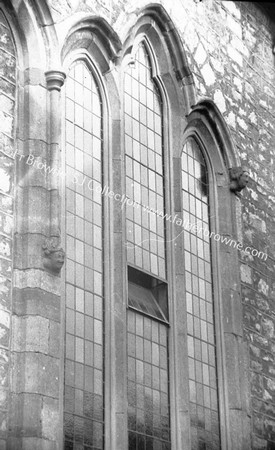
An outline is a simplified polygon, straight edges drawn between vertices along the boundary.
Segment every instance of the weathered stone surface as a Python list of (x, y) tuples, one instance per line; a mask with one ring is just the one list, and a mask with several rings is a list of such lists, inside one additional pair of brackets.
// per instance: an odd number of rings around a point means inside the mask
[(2, 350), (0, 347), (0, 387), (1, 385), (3, 387), (8, 386), (8, 377), (9, 359), (9, 353), (6, 349), (2, 348)]
[[(18, 210), (19, 215), (18, 218), (18, 227), (22, 233), (34, 233), (38, 234), (41, 233), (45, 235), (49, 229), (50, 219), (49, 213), (50, 209), (49, 207), (50, 201), (50, 194), (47, 189), (40, 187), (18, 188), (18, 201), (23, 202), (27, 197), (29, 202), (28, 215), (25, 209), (21, 208), (21, 204), (19, 205)], [(40, 206), (43, 205), (43, 208)]]
[(29, 315), (39, 315), (44, 318), (51, 319), (58, 322), (60, 321), (60, 297), (54, 294), (49, 293), (40, 289), (27, 288), (23, 289), (14, 289), (13, 294), (13, 309), (14, 313), (20, 316)]
[(232, 289), (222, 289), (222, 293), (224, 301), (224, 315), (223, 319), (224, 323), (224, 331), (228, 333), (232, 333), (236, 335), (243, 336), (243, 328), (242, 309), (240, 299), (240, 294)]
[(13, 316), (13, 329), (12, 350), (18, 352), (26, 351), (27, 352), (36, 352), (41, 353), (48, 354), (49, 350), (49, 320), (39, 316), (21, 317)]
[(14, 181), (15, 167), (13, 155), (14, 150), (15, 100), (16, 61), (14, 43), (11, 31), (1, 10), (0, 15), (0, 123), (0, 448), (6, 449), (7, 425), (8, 418), (7, 411), (8, 407), (7, 398), (9, 383), (9, 358), (10, 324), (11, 290), (13, 247), (12, 239), (13, 231)]
[(30, 394), (24, 393), (16, 394), (12, 393), (10, 400), (10, 426), (13, 437), (14, 436), (20, 437), (25, 436), (34, 436), (41, 437), (41, 420), (42, 400), (42, 396), (34, 394)]
[[(221, 259), (221, 271), (228, 284), (222, 286), (224, 300), (228, 299), (223, 318), (225, 332), (231, 335), (226, 342), (229, 355), (228, 361), (234, 368), (229, 383), (231, 406), (240, 407), (234, 384), (240, 384), (242, 375), (237, 370), (241, 353), (238, 340), (244, 334), (249, 348), (250, 360), (250, 384), (252, 396), (253, 422), (254, 432), (251, 445), (254, 450), (275, 448), (274, 417), (274, 405), (275, 299), (274, 267), (275, 255), (274, 139), (275, 135), (274, 117), (275, 105), (274, 82), (275, 78), (273, 48), (274, 31), (269, 20), (253, 2), (160, 0), (156, 2), (164, 6), (177, 28), (195, 84), (197, 99), (206, 98), (212, 99), (223, 114), (232, 136), (241, 163), (248, 166), (251, 178), (249, 187), (243, 192), (240, 202), (238, 237), (244, 246), (267, 254), (266, 260), (255, 254), (240, 252), (240, 268), (232, 265), (232, 259), (225, 249)], [(29, 235), (24, 243), (24, 237), (16, 249), (15, 261), (17, 269), (31, 269), (16, 272), (13, 311), (21, 317), (14, 317), (15, 331), (13, 349), (19, 352), (26, 350), (35, 354), (28, 353), (14, 356), (19, 366), (24, 368), (26, 378), (15, 382), (16, 387), (50, 395), (59, 391), (52, 377), (57, 370), (57, 364), (49, 363), (59, 356), (60, 282), (42, 272), (38, 255), (39, 239), (30, 246), (33, 235)], [(0, 213), (0, 347), (0, 378), (2, 386), (7, 386), (11, 268), (13, 253), (14, 161), (13, 150), (16, 57), (13, 40), (5, 19), (1, 13), (0, 18)], [(44, 114), (47, 100), (43, 68), (29, 67), (19, 78), (29, 101), (24, 109), (25, 121), (16, 134), (22, 137), (22, 149), (35, 157), (40, 166), (26, 168), (26, 162), (16, 157), (20, 187), (17, 201), (19, 212), (16, 222), (25, 233), (43, 234), (49, 225), (49, 205), (51, 198), (46, 179), (39, 168), (47, 162), (48, 114)], [(123, 43), (142, 9), (150, 3), (146, 0), (136, 2), (120, 0), (113, 1), (105, 0), (48, 0), (48, 4), (51, 14), (50, 23), (63, 33), (62, 25), (65, 19), (81, 17), (86, 13), (103, 17), (116, 31)], [(22, 443), (15, 440), (10, 448), (51, 450), (56, 448), (57, 430), (49, 426), (51, 413), (56, 418), (56, 405), (43, 398), (43, 436), (24, 437)], [(121, 173), (120, 108), (112, 125), (116, 163), (113, 167), (113, 181), (117, 192), (122, 192)], [(233, 450), (249, 448), (249, 434), (239, 437), (238, 433), (248, 429), (250, 424), (239, 412), (233, 411), (231, 419), (236, 432)], [(120, 215), (114, 209), (115, 251), (119, 264), (123, 262), (121, 240), (123, 223)], [(122, 302), (123, 284), (116, 279), (116, 309), (123, 319), (125, 306)], [(240, 273), (243, 308), (241, 312), (238, 286), (232, 286), (233, 274)], [(1, 408), (0, 436), (6, 434), (5, 399)], [(27, 213), (23, 215), (21, 207), (28, 197)], [(232, 235), (236, 227), (234, 223), (225, 224)], [(40, 428), (34, 413), (29, 412), (35, 427)], [(29, 185), (33, 187), (23, 194), (20, 189)], [(21, 260), (21, 251), (29, 255)], [(123, 321), (118, 326), (123, 334)], [(119, 345), (124, 343), (122, 335)]]
[(34, 269), (31, 269), (23, 271), (18, 270), (14, 270), (14, 287), (19, 289), (32, 288), (38, 288), (55, 295), (60, 295), (60, 278), (52, 275), (42, 270)]
[(51, 398), (44, 398), (43, 401), (41, 417), (42, 427), (42, 436), (47, 439), (57, 442), (59, 435), (59, 401)]
[(230, 410), (230, 418), (234, 432), (232, 434), (232, 447), (235, 450), (251, 450), (251, 442), (249, 418), (246, 414), (241, 411), (232, 409), (234, 410)]
[[(57, 398), (59, 391), (59, 360), (49, 356), (37, 353), (29, 352), (25, 352), (23, 353), (14, 353), (12, 357), (13, 373), (13, 380), (12, 384), (14, 392), (19, 393), (25, 392), (28, 393), (34, 393)], [(21, 376), (23, 372), (25, 376)]]
[(60, 324), (56, 322), (52, 321), (50, 321), (49, 330), (49, 355), (59, 358), (60, 356), (60, 351), (61, 345), (60, 345), (62, 337), (61, 335)]
[(8, 407), (8, 400), (9, 392), (6, 388), (2, 387), (0, 389), (0, 409), (2, 410), (6, 410)]
[[(43, 253), (42, 244), (46, 237), (42, 234), (34, 233), (28, 232), (30, 233), (18, 235), (18, 233), (14, 238), (15, 254), (13, 265), (14, 269), (43, 268)], [(36, 223), (33, 228), (40, 228), (40, 226)]]
[[(46, 121), (47, 119), (44, 114), (46, 101), (47, 101), (47, 91), (45, 87), (34, 85), (29, 85), (25, 87), (26, 94), (28, 95), (28, 107), (26, 110), (26, 114), (22, 129), (19, 133), (24, 133), (24, 128), (27, 128), (28, 132), (29, 139), (39, 139), (43, 141), (47, 141), (47, 132)], [(19, 135), (22, 136), (22, 134)]]

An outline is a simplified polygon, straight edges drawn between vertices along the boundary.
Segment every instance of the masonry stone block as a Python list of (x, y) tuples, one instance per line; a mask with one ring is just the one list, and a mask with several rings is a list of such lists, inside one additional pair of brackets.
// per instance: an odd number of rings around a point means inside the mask
[(254, 397), (253, 396), (252, 403), (253, 410), (261, 413), (265, 416), (267, 416), (275, 418), (275, 404), (270, 403), (266, 402), (261, 399)]
[(275, 326), (274, 322), (274, 318), (264, 316), (262, 319), (262, 335), (268, 339), (274, 339), (274, 326)]
[(40, 289), (26, 288), (24, 289), (14, 289), (13, 296), (13, 307), (14, 313), (18, 315), (18, 316), (31, 315), (39, 316), (59, 322), (60, 320), (60, 297), (54, 294), (42, 290)]
[[(175, 228), (175, 235), (178, 236), (177, 240), (178, 241), (174, 243), (174, 247), (175, 255), (182, 255), (183, 246), (182, 237), (182, 228), (176, 225)], [(179, 263), (175, 269), (176, 275), (177, 276), (181, 277), (181, 281), (185, 282), (181, 276), (183, 275), (185, 277), (184, 261), (183, 258), (179, 258), (180, 263)]]
[(30, 288), (39, 288), (45, 291), (56, 295), (60, 295), (60, 278), (49, 273), (43, 270), (34, 269), (30, 269), (22, 271), (16, 269), (14, 272), (14, 287), (21, 289)]
[(0, 204), (1, 210), (5, 212), (7, 214), (12, 214), (13, 212), (13, 206), (14, 202), (12, 197), (8, 197), (2, 193), (0, 191)]
[(5, 387), (0, 387), (0, 410), (6, 410), (8, 409), (9, 393), (8, 389)]
[(30, 139), (40, 139), (45, 142), (47, 142), (47, 131), (46, 123), (47, 117), (45, 113), (45, 110), (47, 102), (47, 90), (41, 86), (29, 85), (25, 87), (25, 93), (28, 99), (28, 103), (26, 104), (25, 117), (23, 128), (26, 128), (29, 138)]
[(0, 257), (2, 256), (6, 258), (11, 258), (12, 250), (12, 241), (4, 236), (0, 236)]
[(45, 87), (46, 87), (44, 71), (40, 68), (34, 67), (30, 67), (25, 70), (23, 74), (24, 78), (24, 84), (27, 85), (39, 85)]
[[(0, 290), (1, 296), (0, 303), (2, 308), (8, 310), (9, 310), (11, 301), (10, 292), (11, 294), (11, 283), (10, 279), (5, 276), (4, 277), (4, 272), (1, 272), (0, 277)], [(1, 265), (2, 267), (2, 262)], [(10, 273), (9, 276), (10, 278)], [(1, 258), (0, 260), (1, 262)]]
[(229, 409), (241, 409), (242, 405), (241, 399), (239, 395), (241, 382), (240, 378), (239, 363), (239, 339), (235, 336), (231, 334), (226, 334), (225, 337), (226, 359), (226, 365), (228, 372), (228, 376), (227, 380), (228, 384), (229, 400)]
[[(121, 240), (121, 233), (116, 233), (115, 236), (114, 249), (114, 253), (116, 256), (116, 261), (122, 263), (124, 257), (123, 252)], [(118, 303), (118, 299), (122, 292), (123, 288), (123, 283), (121, 278), (115, 277), (114, 280), (115, 283), (114, 288), (114, 301)]]
[(240, 293), (232, 289), (222, 289), (222, 296), (224, 300), (223, 303), (223, 322), (224, 332), (228, 333), (232, 333), (239, 336), (243, 336), (243, 326), (242, 309)]
[(8, 378), (9, 360), (9, 353), (7, 349), (1, 348), (0, 349), (0, 386), (4, 387), (8, 385)]
[(250, 418), (243, 411), (231, 409), (230, 412), (230, 420), (232, 428), (231, 441), (232, 449), (237, 450), (251, 450), (250, 422)]
[[(120, 159), (118, 159), (114, 162), (113, 167), (113, 190), (115, 194), (119, 194), (122, 196), (127, 194), (124, 192), (124, 188), (121, 185), (120, 174), (122, 163)], [(113, 219), (113, 224), (114, 232), (121, 232), (122, 228), (121, 216), (118, 212), (122, 205), (122, 203), (118, 203), (112, 200), (111, 201), (111, 206), (110, 211), (112, 215)]]
[(10, 194), (12, 187), (11, 181), (11, 177), (9, 172), (9, 168), (5, 167), (0, 157), (0, 164), (2, 164), (2, 167), (0, 167), (0, 175), (1, 179), (0, 184), (0, 188), (2, 192)]
[(242, 264), (240, 269), (241, 277), (241, 281), (248, 284), (253, 284), (252, 275), (252, 271), (250, 267), (246, 265)]
[(174, 165), (173, 163), (174, 168), (174, 172), (173, 176), (174, 180), (174, 193), (173, 191), (174, 197), (174, 208), (175, 212), (181, 213), (182, 208), (181, 189), (180, 190), (181, 182), (181, 162), (180, 158), (174, 158)]
[(13, 267), (16, 269), (22, 269), (35, 268), (39, 269), (43, 268), (43, 252), (42, 245), (45, 239), (45, 234), (37, 233), (23, 233), (21, 234), (17, 233), (14, 240), (14, 245), (16, 249)]
[(41, 415), (42, 431), (42, 436), (47, 439), (57, 442), (59, 435), (59, 404), (58, 400), (50, 398), (44, 397), (43, 400), (42, 411)]
[[(252, 449), (255, 450), (267, 450), (267, 441), (264, 439), (260, 437), (253, 434), (252, 439)], [(272, 446), (270, 449), (271, 450)]]
[[(19, 210), (20, 215), (18, 219), (17, 229), (24, 233), (38, 233), (47, 234), (48, 230), (49, 230), (50, 220), (49, 216), (50, 194), (48, 190), (42, 187), (30, 187), (18, 189), (18, 200), (22, 202), (20, 205)], [(27, 197), (28, 201), (28, 213), (26, 213), (26, 209), (22, 208)]]
[(252, 308), (251, 306), (243, 305), (243, 320), (246, 326), (251, 329), (259, 331), (261, 330), (261, 326), (262, 316), (258, 311), (256, 308)]
[(49, 324), (49, 355), (59, 358), (60, 356), (60, 351), (61, 333), (60, 324), (54, 321), (50, 321)]
[[(238, 267), (236, 263), (236, 249), (232, 249), (228, 246), (222, 247), (221, 245), (220, 258), (220, 273), (222, 284), (223, 289), (229, 289), (236, 290), (238, 287), (238, 283), (237, 283), (239, 271), (238, 273)], [(228, 272), (227, 268), (232, 266), (232, 270)]]
[(46, 153), (42, 147), (46, 147), (45, 143), (40, 143), (36, 141), (33, 141), (33, 145), (29, 144), (27, 148), (18, 149), (17, 153), (15, 156), (17, 165), (18, 179), (18, 184), (23, 187), (28, 187), (28, 186), (48, 188), (48, 174), (52, 168), (47, 158), (45, 153)]
[(24, 436), (34, 436), (41, 437), (41, 419), (42, 401), (42, 397), (43, 396), (29, 393), (21, 393), (17, 394), (13, 393), (10, 399), (10, 426), (13, 436), (21, 437)]
[(21, 352), (23, 351), (30, 352), (34, 352), (48, 354), (49, 350), (49, 320), (45, 318), (39, 316), (21, 317), (13, 316), (13, 336), (12, 345), (13, 351)]
[[(32, 352), (24, 352), (22, 353), (13, 353), (12, 357), (13, 373), (13, 386), (14, 392), (19, 393), (23, 392), (30, 393), (34, 393), (58, 398), (59, 392), (59, 360), (50, 356)], [(24, 376), (21, 376), (23, 372)]]
[[(0, 346), (3, 347), (8, 348), (9, 345), (10, 331), (9, 327), (6, 326), (2, 324), (0, 324)], [(3, 311), (0, 311), (0, 315), (1, 313)]]
[[(242, 410), (247, 416), (251, 417), (252, 409), (251, 393), (250, 386), (250, 367), (249, 348), (249, 344), (243, 339), (239, 339), (239, 362), (240, 378), (241, 396), (242, 406)], [(249, 432), (248, 430), (245, 431)]]
[[(0, 112), (0, 116), (1, 122), (0, 131), (6, 134), (11, 135), (13, 134), (13, 118), (3, 111)], [(1, 78), (0, 80), (0, 90), (1, 88), (1, 87), (7, 89), (7, 86), (4, 86), (5, 83), (1, 82)]]
[(9, 236), (10, 238), (12, 235), (14, 222), (13, 224), (13, 217), (9, 216), (3, 212), (0, 215), (0, 231), (4, 234)]
[(0, 409), (0, 437), (6, 437), (7, 431), (7, 412), (5, 411), (1, 411)]

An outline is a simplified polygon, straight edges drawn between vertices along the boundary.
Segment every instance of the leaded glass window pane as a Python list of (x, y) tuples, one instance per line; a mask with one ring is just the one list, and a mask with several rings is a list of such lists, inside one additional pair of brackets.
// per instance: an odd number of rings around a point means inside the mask
[[(162, 127), (163, 117), (161, 96), (153, 80), (150, 59), (144, 44), (140, 43), (135, 56), (135, 62), (129, 66), (125, 74), (125, 93), (124, 97), (125, 115), (125, 148), (126, 194), (131, 201), (126, 206), (127, 248), (127, 260), (129, 266), (135, 266), (152, 275), (151, 282), (166, 278), (165, 240), (165, 219), (163, 152), (163, 132)], [(128, 329), (127, 337), (128, 349), (128, 437), (130, 450), (152, 449), (171, 450), (170, 432), (168, 356), (168, 326), (166, 314), (161, 308), (153, 292), (153, 285), (147, 285), (134, 279), (128, 285), (128, 309), (127, 313)]]
[(137, 310), (141, 311), (145, 314), (156, 318), (163, 321), (167, 321), (165, 316), (153, 295), (151, 289), (146, 288), (138, 285), (134, 283), (128, 282), (128, 306)]
[(185, 230), (185, 248), (184, 255), (185, 259), (188, 341), (190, 402), (192, 445), (192, 450), (198, 450), (202, 448), (214, 450), (220, 449), (220, 436), (217, 377), (214, 316), (214, 308), (211, 266), (211, 252), (209, 236), (209, 211), (208, 180), (207, 167), (200, 148), (194, 139), (190, 138), (185, 144), (182, 155), (182, 198), (183, 218), (186, 223), (197, 225), (198, 232)]
[(92, 74), (84, 62), (78, 61), (71, 67), (66, 84), (66, 129), (65, 133), (66, 145), (65, 163), (66, 167), (66, 252), (67, 256), (66, 267), (66, 308), (65, 371), (64, 414), (65, 449), (77, 448), (79, 450), (103, 449), (104, 418), (103, 393), (103, 278), (102, 219), (102, 199), (95, 189), (102, 186), (102, 102), (97, 84)]
[(128, 331), (127, 335), (128, 345), (128, 424), (129, 450), (152, 449), (171, 450), (170, 435), (168, 365), (168, 349), (167, 345), (168, 333), (168, 326), (149, 317), (128, 309), (127, 314)]
[(125, 113), (126, 193), (133, 204), (129, 201), (126, 205), (127, 255), (128, 263), (136, 266), (161, 278), (166, 278), (165, 247), (165, 220), (159, 215), (165, 211), (164, 195), (163, 148), (162, 115), (162, 103), (160, 94), (152, 78), (150, 61), (144, 45), (140, 44), (135, 57), (135, 64), (129, 66), (125, 74), (125, 93), (124, 97)]

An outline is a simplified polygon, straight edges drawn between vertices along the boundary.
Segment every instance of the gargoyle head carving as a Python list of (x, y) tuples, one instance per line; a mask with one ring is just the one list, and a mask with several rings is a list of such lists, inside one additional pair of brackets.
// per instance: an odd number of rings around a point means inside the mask
[(236, 194), (237, 195), (246, 187), (249, 181), (249, 172), (247, 168), (243, 167), (234, 167), (230, 169), (229, 168), (230, 182), (230, 190)]
[(50, 239), (46, 239), (42, 247), (43, 249), (44, 255), (43, 264), (46, 270), (55, 275), (59, 274), (61, 269), (63, 266), (65, 258), (65, 253), (63, 249), (61, 247), (58, 241), (54, 238), (48, 238)]

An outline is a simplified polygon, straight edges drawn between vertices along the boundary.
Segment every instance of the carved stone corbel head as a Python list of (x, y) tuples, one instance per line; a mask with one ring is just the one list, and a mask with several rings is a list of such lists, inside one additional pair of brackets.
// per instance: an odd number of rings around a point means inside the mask
[(49, 238), (45, 240), (45, 241), (42, 247), (44, 255), (43, 264), (45, 269), (52, 274), (57, 275), (59, 274), (64, 264), (65, 256), (65, 252), (61, 247), (57, 238)]
[(247, 168), (243, 167), (234, 167), (230, 169), (229, 168), (230, 184), (230, 190), (236, 194), (238, 196), (241, 191), (246, 187), (247, 187), (249, 180), (249, 172)]

